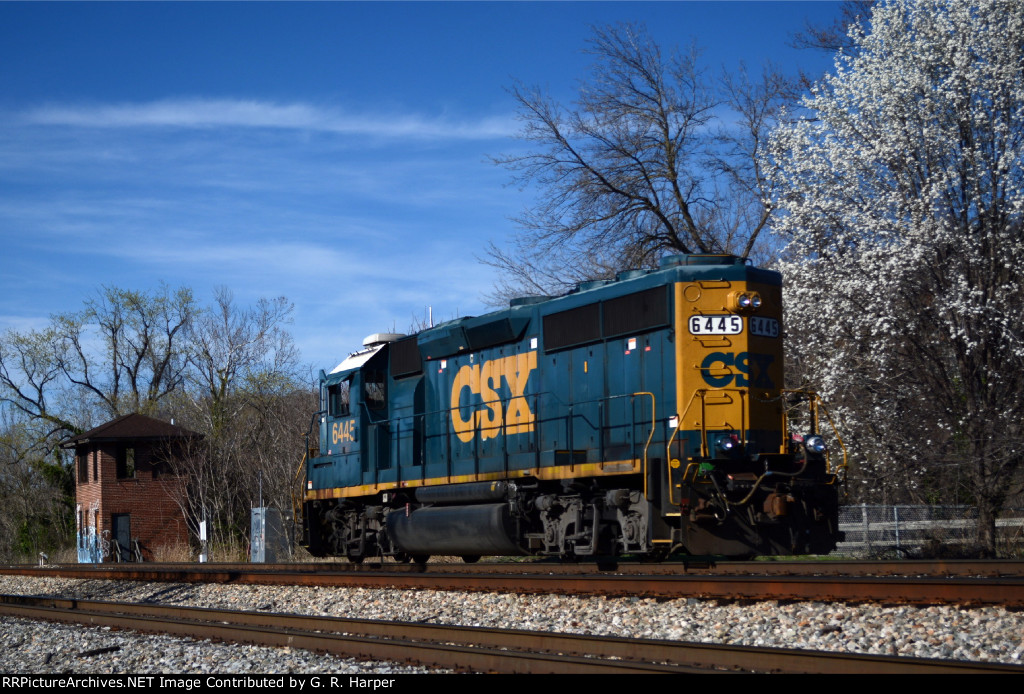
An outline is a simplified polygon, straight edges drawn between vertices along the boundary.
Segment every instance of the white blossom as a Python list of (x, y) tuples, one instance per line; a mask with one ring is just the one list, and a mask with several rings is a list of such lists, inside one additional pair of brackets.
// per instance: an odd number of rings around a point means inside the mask
[(1024, 344), (1021, 315), (1024, 304), (1024, 4), (1018, 1), (896, 0), (875, 5), (869, 30), (851, 29), (856, 50), (837, 57), (834, 69), (802, 104), (814, 116), (779, 128), (770, 142), (779, 216), (774, 229), (788, 240), (784, 271), (791, 356), (849, 426), (860, 472), (891, 493), (923, 479), (926, 492), (954, 500), (950, 469), (959, 466), (972, 500), (995, 514), (1021, 479), (1024, 456)]

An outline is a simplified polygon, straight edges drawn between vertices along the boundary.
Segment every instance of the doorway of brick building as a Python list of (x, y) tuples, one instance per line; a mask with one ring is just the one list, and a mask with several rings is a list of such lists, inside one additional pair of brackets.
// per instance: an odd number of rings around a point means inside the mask
[(126, 562), (131, 561), (131, 545), (130, 522), (130, 514), (112, 514), (112, 533), (115, 545), (114, 550), (115, 554), (114, 561)]

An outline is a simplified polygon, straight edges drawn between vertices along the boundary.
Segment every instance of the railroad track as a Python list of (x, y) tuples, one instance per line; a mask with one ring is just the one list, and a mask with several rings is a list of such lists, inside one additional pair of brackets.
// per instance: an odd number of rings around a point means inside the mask
[(413, 663), (475, 672), (588, 674), (669, 673), (720, 671), (796, 673), (965, 674), (1024, 674), (1024, 666), (901, 657), (622, 638), (383, 621), (69, 599), (0, 595), (0, 613), (14, 617), (59, 621), (209, 639), (312, 650), (345, 657)]
[(595, 571), (592, 566), (587, 573), (540, 570), (532, 572), (450, 570), (450, 564), (430, 564), (417, 570), (395, 564), (349, 569), (324, 569), (322, 563), (263, 567), (250, 564), (228, 565), (135, 565), (84, 565), (33, 567), (5, 567), (0, 573), (85, 579), (107, 579), (194, 583), (199, 582), (272, 585), (292, 585), (566, 594), (738, 600), (796, 600), (919, 604), (997, 605), (1013, 608), (1024, 608), (1024, 577), (1012, 565), (1006, 573), (1017, 571), (1015, 575), (971, 577), (942, 575), (933, 569), (931, 575), (895, 576), (779, 575), (753, 575), (695, 572), (624, 574)]
[(173, 570), (202, 569), (257, 572), (334, 573), (383, 571), (398, 573), (438, 572), (475, 574), (484, 573), (561, 574), (612, 573), (626, 575), (644, 574), (657, 575), (701, 574), (734, 575), (869, 576), (1005, 577), (1024, 577), (1024, 560), (857, 560), (825, 561), (803, 560), (771, 561), (717, 561), (712, 558), (693, 558), (688, 560), (654, 563), (622, 561), (608, 564), (543, 561), (482, 562), (473, 564), (436, 562), (424, 565), (374, 561), (356, 564), (345, 561), (269, 564), (237, 563), (198, 564), (186, 563), (106, 564), (36, 565), (14, 565), (0, 566), (0, 573), (34, 572), (40, 569), (85, 572), (130, 571), (134, 569)]

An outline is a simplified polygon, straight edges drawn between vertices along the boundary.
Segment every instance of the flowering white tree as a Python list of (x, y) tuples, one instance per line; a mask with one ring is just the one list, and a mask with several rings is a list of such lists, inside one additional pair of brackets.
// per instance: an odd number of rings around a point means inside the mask
[(1024, 465), (1024, 52), (1024, 4), (1016, 0), (892, 0), (875, 6), (868, 29), (852, 26), (853, 53), (837, 56), (834, 74), (827, 76), (804, 102), (815, 118), (779, 127), (771, 141), (778, 216), (774, 227), (790, 241), (783, 270), (787, 280), (789, 345), (814, 385), (840, 409), (861, 462), (861, 474), (877, 489), (939, 487), (935, 482), (955, 471), (980, 513), (979, 545), (990, 554), (995, 551), (995, 518), (1008, 499), (1020, 492)]

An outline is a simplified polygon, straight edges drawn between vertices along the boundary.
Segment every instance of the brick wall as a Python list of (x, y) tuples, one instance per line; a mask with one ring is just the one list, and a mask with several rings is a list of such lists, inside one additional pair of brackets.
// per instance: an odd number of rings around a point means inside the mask
[[(79, 529), (95, 527), (100, 539), (112, 538), (114, 534), (113, 519), (114, 514), (129, 514), (130, 537), (140, 543), (144, 560), (152, 561), (156, 552), (161, 548), (188, 544), (188, 533), (183, 515), (175, 499), (179, 493), (181, 480), (171, 476), (166, 464), (161, 465), (156, 462), (154, 454), (164, 450), (163, 445), (137, 441), (89, 443), (76, 449), (76, 456), (87, 455), (88, 481), (84, 482), (76, 474), (77, 486), (76, 494)], [(134, 449), (134, 477), (118, 477), (118, 460), (120, 455), (124, 473), (124, 451), (128, 448)], [(76, 458), (76, 470), (80, 461)]]

